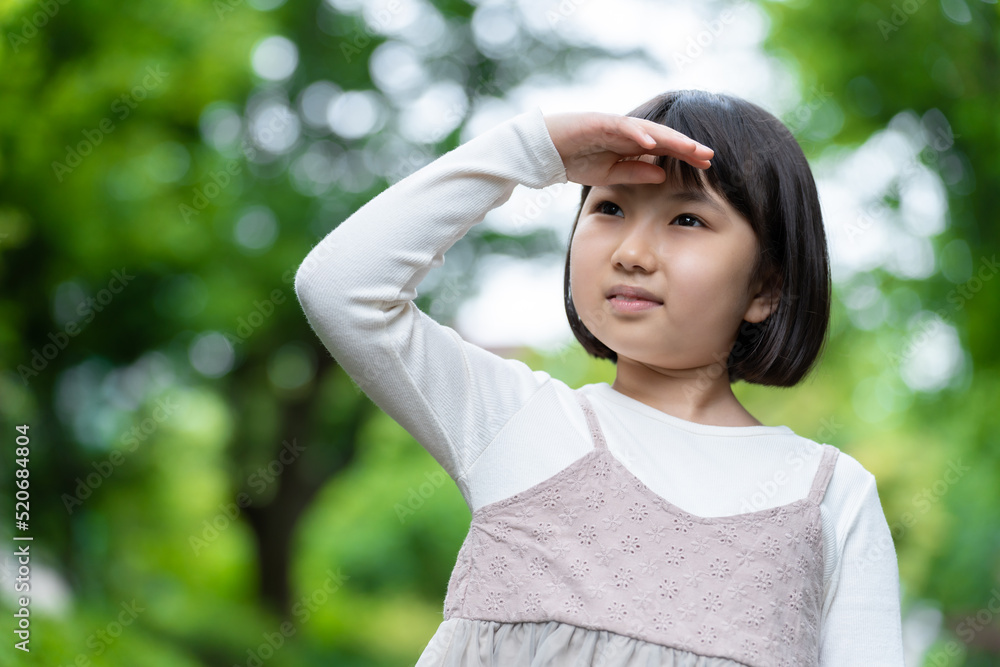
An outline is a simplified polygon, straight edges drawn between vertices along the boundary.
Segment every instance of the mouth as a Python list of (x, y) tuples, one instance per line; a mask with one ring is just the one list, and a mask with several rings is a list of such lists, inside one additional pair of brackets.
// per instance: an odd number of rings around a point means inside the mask
[(614, 295), (606, 299), (613, 309), (619, 312), (633, 312), (642, 311), (662, 306), (662, 303), (646, 299), (626, 297), (622, 295)]
[(620, 302), (645, 302), (654, 305), (662, 305), (663, 301), (654, 294), (641, 287), (622, 284), (614, 286), (608, 290), (605, 296), (609, 301)]
[(605, 296), (609, 304), (614, 311), (621, 313), (633, 313), (652, 309), (663, 305), (662, 300), (654, 294), (641, 287), (623, 284), (618, 284), (609, 289)]

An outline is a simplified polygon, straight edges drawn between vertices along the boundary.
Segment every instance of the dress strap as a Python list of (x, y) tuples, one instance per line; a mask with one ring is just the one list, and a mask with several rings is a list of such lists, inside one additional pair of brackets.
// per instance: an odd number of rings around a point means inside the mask
[(839, 453), (839, 449), (829, 444), (823, 444), (823, 451), (820, 463), (813, 482), (808, 498), (812, 503), (817, 505), (821, 503), (833, 473)]
[(595, 449), (607, 449), (606, 443), (595, 412), (589, 400), (582, 391), (576, 390), (575, 395), (582, 408), (587, 421)]

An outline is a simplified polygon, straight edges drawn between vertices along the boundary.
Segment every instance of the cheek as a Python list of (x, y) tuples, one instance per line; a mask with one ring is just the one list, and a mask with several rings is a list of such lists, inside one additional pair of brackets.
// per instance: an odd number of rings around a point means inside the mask
[(596, 261), (594, 244), (587, 234), (585, 230), (577, 230), (572, 240), (570, 248), (570, 283), (574, 293), (574, 297), (585, 296), (586, 282), (589, 276), (592, 281), (593, 268)]
[(694, 290), (700, 290), (711, 289), (723, 282), (723, 271), (716, 258), (707, 253), (676, 254), (671, 258), (668, 270), (673, 274), (671, 284), (680, 287), (684, 287)]
[(724, 252), (708, 253), (677, 254), (671, 259), (668, 270), (670, 274), (668, 278), (669, 290), (676, 309), (690, 309), (703, 312), (724, 310), (728, 313), (732, 308), (734, 303), (740, 298), (743, 276), (737, 269), (739, 260)]
[(607, 314), (603, 312), (605, 304), (596, 276), (600, 275), (598, 270), (602, 261), (598, 245), (584, 233), (577, 232), (574, 236), (570, 250), (570, 288), (574, 305), (578, 315), (591, 332), (606, 320)]

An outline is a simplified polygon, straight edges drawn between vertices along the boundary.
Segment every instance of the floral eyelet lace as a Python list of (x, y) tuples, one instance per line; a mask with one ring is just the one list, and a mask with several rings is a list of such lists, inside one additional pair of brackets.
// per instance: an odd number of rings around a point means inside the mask
[(740, 515), (703, 518), (684, 511), (653, 492), (609, 452), (589, 400), (577, 392), (594, 442), (594, 449), (545, 481), (474, 512), (469, 532), (459, 552), (445, 600), (444, 616), (512, 623), (558, 621), (704, 655), (727, 658), (752, 667), (777, 667), (817, 664), (824, 569), (820, 506), (840, 451), (827, 444), (808, 497), (785, 505)]

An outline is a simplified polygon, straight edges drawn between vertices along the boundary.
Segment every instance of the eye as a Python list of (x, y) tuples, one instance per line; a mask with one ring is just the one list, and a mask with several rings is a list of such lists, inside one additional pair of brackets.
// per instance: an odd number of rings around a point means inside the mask
[[(700, 219), (694, 216), (687, 214), (682, 214), (673, 220), (677, 221), (682, 220), (686, 220), (693, 221), (704, 227), (706, 226)], [(694, 226), (692, 225), (679, 225), (682, 226)]]
[(598, 203), (594, 208), (593, 211), (602, 214), (616, 216), (620, 214), (623, 216), (623, 213), (620, 207), (612, 202), (605, 200)]

